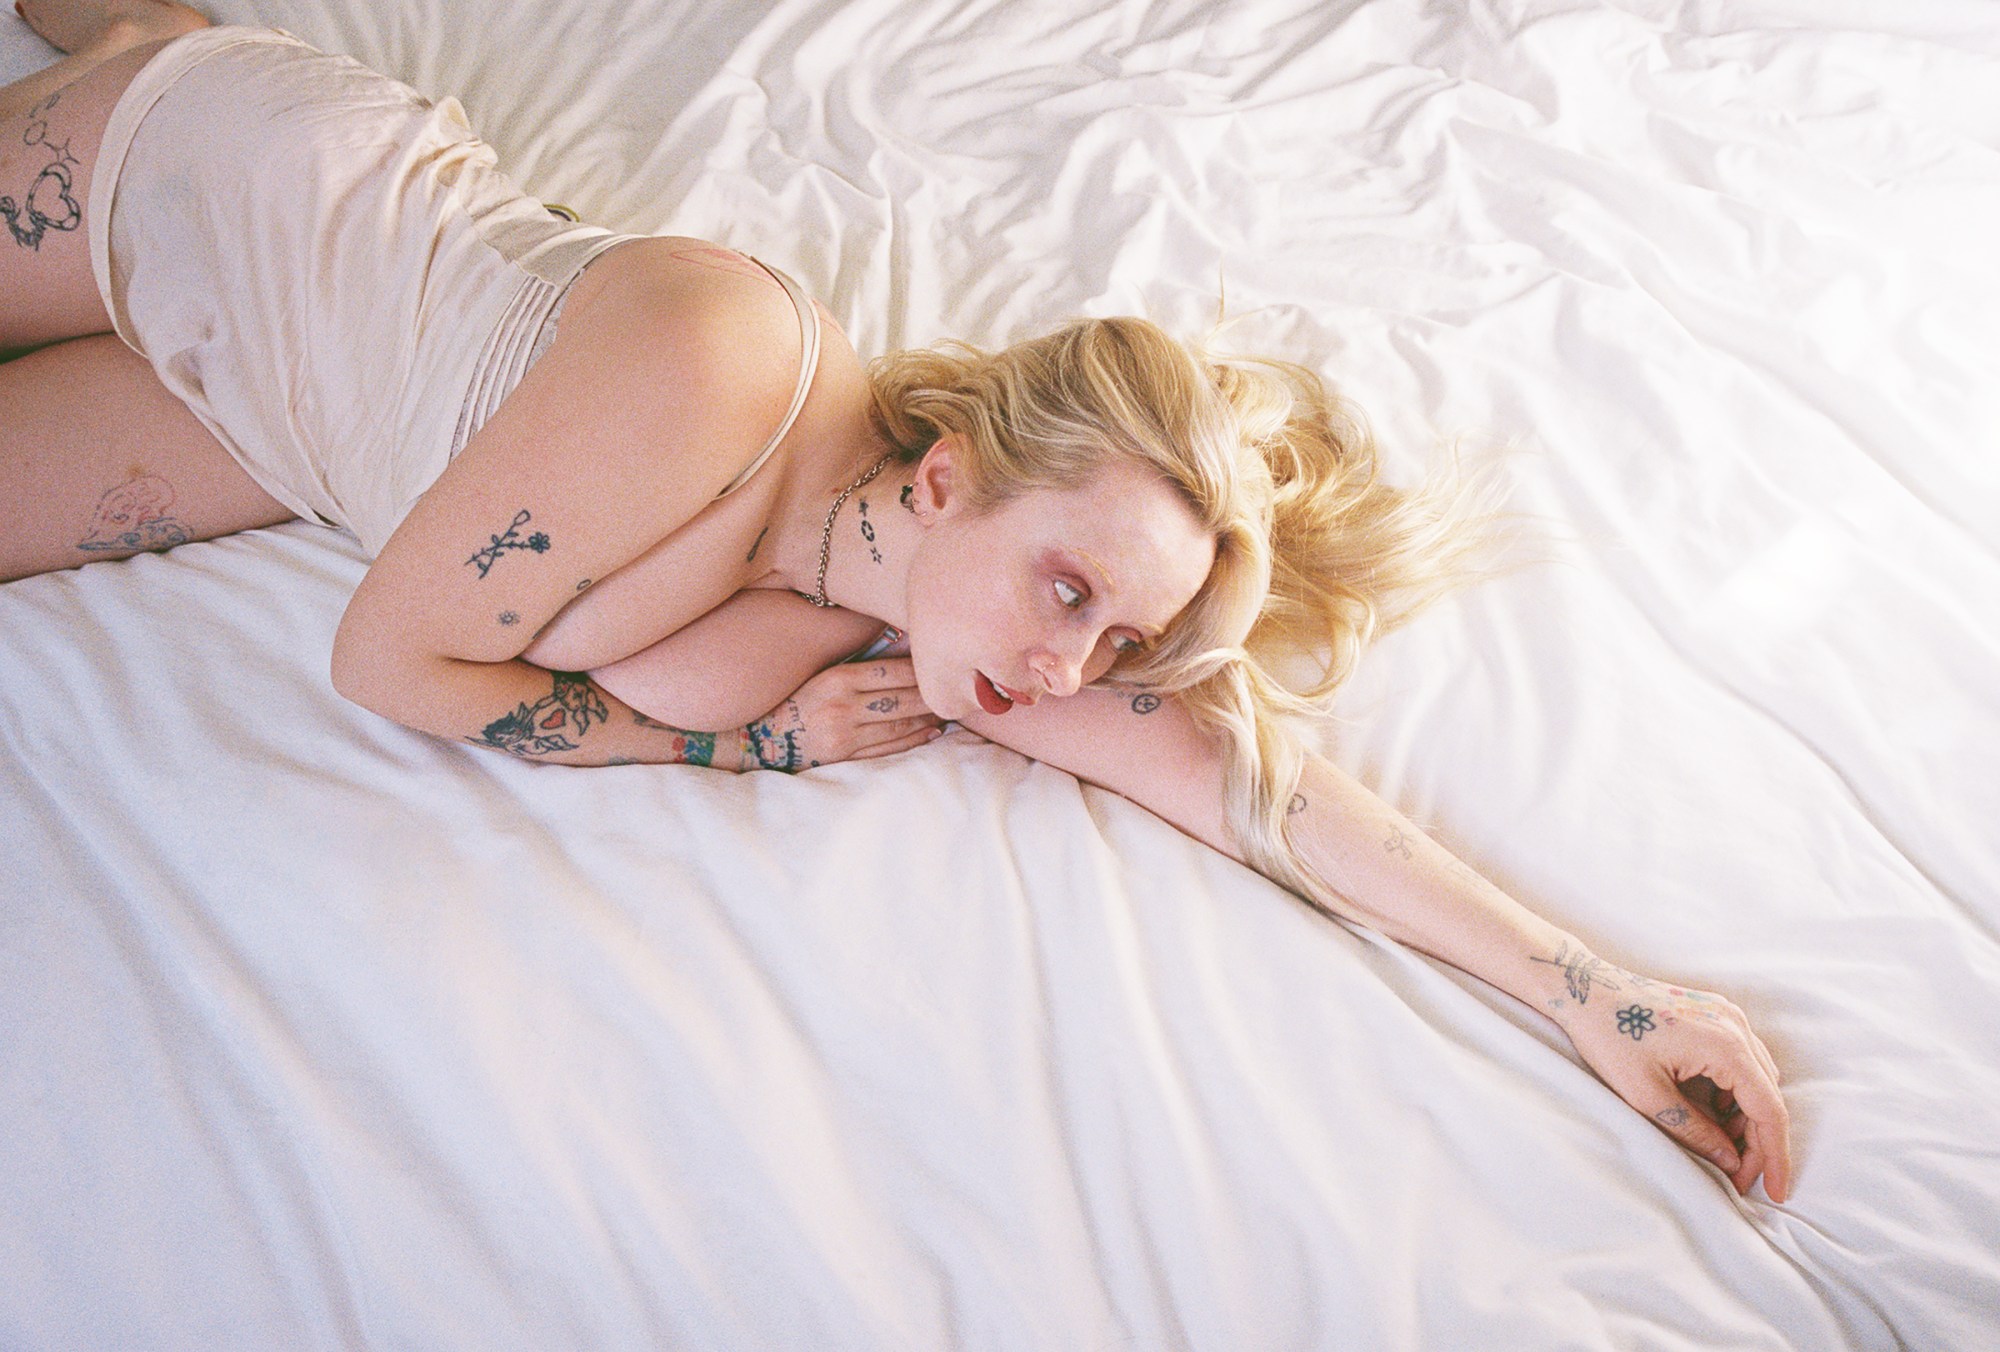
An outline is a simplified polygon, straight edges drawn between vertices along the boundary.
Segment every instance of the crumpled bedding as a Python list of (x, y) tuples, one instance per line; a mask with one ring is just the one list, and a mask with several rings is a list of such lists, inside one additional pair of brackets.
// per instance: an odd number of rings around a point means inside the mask
[[(1784, 1068), (1798, 1170), (1789, 1203), (1735, 1193), (1594, 1080), (1542, 1016), (1470, 978), (1327, 919), (1127, 802), (960, 732), (896, 760), (740, 777), (686, 767), (536, 767), (407, 731), (341, 701), (326, 677), (334, 624), (366, 561), (346, 537), (301, 523), (0, 587), (0, 1346), (26, 1348), (1331, 1349), (1335, 1348), (1976, 1349), (2000, 1327), (2000, 385), (1999, 21), (1983, 5), (1582, 2), (958, 5), (936, 0), (776, 0), (760, 6), (295, 3), (279, 16), (226, 0), (215, 19), (274, 23), (465, 105), (520, 182), (602, 225), (718, 238), (799, 276), (867, 353), (954, 336), (995, 345), (1079, 314), (1129, 313), (1320, 368), (1372, 414), (1393, 477), (1413, 481), (1452, 444), (1501, 471), (1545, 561), (1463, 594), (1376, 645), (1344, 700), (1329, 754), (1508, 890), (1618, 962), (1738, 1000)], [(0, 64), (11, 78), (52, 54), (0, 15)]]

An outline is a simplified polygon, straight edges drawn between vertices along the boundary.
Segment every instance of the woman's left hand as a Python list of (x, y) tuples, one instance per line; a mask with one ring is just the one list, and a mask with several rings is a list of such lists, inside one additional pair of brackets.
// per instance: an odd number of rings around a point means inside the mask
[(1626, 1101), (1687, 1148), (1717, 1164), (1744, 1195), (1761, 1174), (1771, 1200), (1782, 1203), (1789, 1194), (1791, 1177), (1789, 1116), (1780, 1092), (1777, 1065), (1738, 1007), (1721, 996), (1648, 978), (1592, 960), (1590, 967), (1569, 967), (1571, 1000), (1559, 1012), (1564, 1029), (1590, 1068)]

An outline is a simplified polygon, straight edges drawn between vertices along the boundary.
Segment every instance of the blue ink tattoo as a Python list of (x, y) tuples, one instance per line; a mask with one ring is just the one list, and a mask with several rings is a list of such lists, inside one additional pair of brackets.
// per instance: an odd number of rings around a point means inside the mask
[(491, 543), (466, 560), (467, 565), (478, 566), (480, 579), (484, 578), (502, 553), (509, 550), (528, 550), (538, 553), (546, 553), (551, 547), (550, 537), (544, 532), (534, 532), (525, 541), (518, 539), (519, 528), (531, 521), (531, 513), (524, 509), (516, 515), (505, 534), (490, 536)]
[(1636, 1041), (1641, 1040), (1646, 1032), (1654, 1031), (1656, 1026), (1653, 1017), (1653, 1011), (1644, 1007), (1634, 1005), (1617, 1013), (1618, 1031), (1630, 1036)]

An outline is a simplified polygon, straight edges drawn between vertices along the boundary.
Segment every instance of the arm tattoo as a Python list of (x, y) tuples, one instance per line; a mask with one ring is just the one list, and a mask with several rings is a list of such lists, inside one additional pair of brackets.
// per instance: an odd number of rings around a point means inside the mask
[(505, 533), (491, 536), (491, 543), (467, 559), (465, 564), (478, 567), (480, 579), (484, 579), (503, 551), (527, 549), (537, 553), (545, 553), (552, 547), (548, 534), (539, 531), (532, 534), (524, 541), (518, 538), (519, 528), (531, 521), (531, 513), (524, 508), (515, 517)]
[(578, 749), (573, 737), (582, 737), (592, 725), (608, 718), (608, 707), (585, 673), (552, 672), (553, 691), (531, 706), (523, 702), (516, 711), (487, 724), (480, 735), (466, 740), (509, 752), (518, 757), (527, 758)]
[(1391, 853), (1400, 853), (1405, 860), (1413, 858), (1408, 836), (1398, 827), (1392, 827), (1391, 835), (1384, 843), (1385, 850)]
[(716, 734), (684, 730), (653, 719), (635, 710), (633, 714), (634, 722), (641, 727), (665, 732), (670, 735), (669, 761), (704, 767), (712, 767), (716, 748)]
[(790, 727), (781, 729), (774, 718), (767, 717), (747, 725), (746, 729), (753, 757), (760, 768), (794, 773), (808, 765), (797, 741), (803, 731), (803, 722), (795, 701), (788, 697), (784, 706)]
[(1293, 793), (1286, 809), (1286, 815), (1296, 815), (1306, 809), (1309, 804), (1304, 795), (1299, 793)]
[(1531, 958), (1535, 962), (1557, 966), (1563, 971), (1569, 995), (1580, 1004), (1587, 1004), (1593, 981), (1610, 991), (1619, 991), (1621, 987), (1611, 974), (1618, 971), (1579, 946), (1573, 953), (1568, 942), (1563, 940), (1554, 958)]

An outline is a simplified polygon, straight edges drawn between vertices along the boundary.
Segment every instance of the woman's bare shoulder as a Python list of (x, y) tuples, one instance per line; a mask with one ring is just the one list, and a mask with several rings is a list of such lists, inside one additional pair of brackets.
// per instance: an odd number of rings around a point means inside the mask
[(763, 301), (759, 309), (797, 328), (789, 298), (775, 278), (746, 254), (705, 240), (679, 236), (649, 236), (626, 240), (600, 254), (576, 281), (564, 317), (578, 308), (587, 313), (604, 297), (643, 296), (657, 300), (665, 297), (683, 305), (725, 306)]

